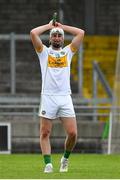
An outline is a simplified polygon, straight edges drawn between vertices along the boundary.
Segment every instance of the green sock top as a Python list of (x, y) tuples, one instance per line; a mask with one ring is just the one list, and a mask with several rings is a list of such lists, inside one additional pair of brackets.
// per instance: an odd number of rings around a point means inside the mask
[(44, 160), (45, 164), (51, 163), (51, 155), (44, 155), (43, 158), (44, 156)]
[(67, 158), (68, 159), (71, 153), (71, 151), (69, 151), (65, 150), (64, 153), (64, 158)]

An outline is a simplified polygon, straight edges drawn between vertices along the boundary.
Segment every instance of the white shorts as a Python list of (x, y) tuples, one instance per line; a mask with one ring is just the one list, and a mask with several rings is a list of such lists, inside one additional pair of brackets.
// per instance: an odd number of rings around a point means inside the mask
[(69, 95), (57, 95), (59, 96), (55, 95), (41, 95), (41, 101), (39, 109), (39, 111), (38, 115), (42, 117), (45, 117), (50, 119), (54, 119), (60, 117), (75, 117), (75, 113), (73, 105), (71, 96)]

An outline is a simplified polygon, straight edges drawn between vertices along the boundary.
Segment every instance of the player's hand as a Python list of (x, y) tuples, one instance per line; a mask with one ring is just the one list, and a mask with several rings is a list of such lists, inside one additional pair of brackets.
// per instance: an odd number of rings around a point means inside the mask
[(49, 23), (50, 29), (54, 28), (56, 26), (53, 25), (53, 21), (52, 19)]
[(61, 28), (62, 29), (63, 29), (63, 25), (61, 23), (57, 22), (56, 21), (54, 26), (53, 21), (52, 19), (49, 23), (50, 27), (50, 29), (57, 27)]
[(55, 27), (59, 27), (59, 28), (63, 29), (63, 25), (61, 23), (57, 22), (55, 22)]

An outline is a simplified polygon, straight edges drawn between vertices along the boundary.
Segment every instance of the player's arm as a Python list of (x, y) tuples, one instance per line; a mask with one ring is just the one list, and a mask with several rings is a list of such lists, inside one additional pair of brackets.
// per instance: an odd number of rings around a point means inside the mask
[(60, 27), (65, 31), (73, 35), (74, 37), (71, 43), (72, 48), (79, 49), (79, 48), (84, 36), (84, 30), (83, 30), (79, 28), (73, 27), (74, 26), (63, 25), (59, 23), (55, 25), (59, 25), (57, 26)]
[(37, 52), (41, 52), (43, 47), (43, 44), (40, 38), (40, 35), (44, 33), (44, 32), (53, 28), (52, 22), (48, 23), (50, 24), (43, 25), (35, 28), (30, 31), (30, 35), (33, 45)]

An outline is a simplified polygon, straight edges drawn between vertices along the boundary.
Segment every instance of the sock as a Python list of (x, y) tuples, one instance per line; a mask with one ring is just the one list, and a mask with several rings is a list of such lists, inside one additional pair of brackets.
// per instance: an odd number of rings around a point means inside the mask
[(51, 155), (44, 155), (43, 158), (44, 156), (44, 160), (45, 164), (51, 163)]
[(69, 151), (65, 150), (64, 154), (64, 158), (67, 158), (68, 159), (71, 153), (71, 151)]

